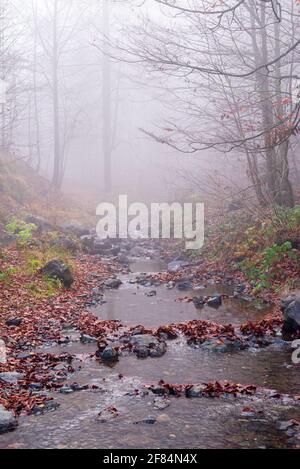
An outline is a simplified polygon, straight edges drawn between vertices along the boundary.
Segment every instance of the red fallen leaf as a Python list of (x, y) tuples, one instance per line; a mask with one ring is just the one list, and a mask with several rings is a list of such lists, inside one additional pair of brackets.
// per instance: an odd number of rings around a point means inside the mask
[(253, 413), (255, 412), (253, 408), (249, 407), (245, 407), (244, 409), (243, 407), (242, 413)]

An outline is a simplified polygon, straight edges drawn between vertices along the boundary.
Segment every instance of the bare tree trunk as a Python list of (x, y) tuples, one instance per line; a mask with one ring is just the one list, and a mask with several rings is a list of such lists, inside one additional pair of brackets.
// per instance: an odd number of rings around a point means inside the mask
[(58, 68), (58, 63), (59, 59), (58, 52), (58, 0), (54, 0), (53, 23), (53, 55), (52, 59), (53, 87), (53, 114), (54, 136), (54, 157), (53, 174), (52, 183), (55, 188), (59, 189), (61, 185), (61, 179), (60, 175), (61, 161), (60, 134), (59, 104), (59, 91)]
[(34, 43), (33, 78), (33, 89), (34, 111), (35, 126), (36, 136), (36, 151), (37, 157), (36, 166), (36, 170), (39, 174), (41, 165), (41, 155), (40, 136), (40, 132), (39, 111), (38, 107), (37, 84), (37, 53), (38, 35), (37, 30), (38, 32), (37, 19), (37, 10), (36, 6), (32, 2), (32, 7), (33, 11), (35, 28), (34, 29)]
[[(290, 207), (294, 207), (294, 193), (289, 178), (289, 162), (288, 158), (289, 146), (289, 142), (288, 139), (281, 143), (278, 147), (277, 169), (278, 173), (277, 175), (278, 183), (278, 198), (277, 202), (281, 205)], [(284, 110), (282, 102), (281, 73), (281, 61), (277, 61), (275, 68), (275, 86), (277, 101), (277, 112), (279, 123), (280, 123), (281, 118), (284, 114)], [(275, 48), (275, 57), (280, 57), (281, 53), (280, 42), (280, 30), (281, 26), (279, 21), (274, 22)]]
[[(111, 62), (106, 50), (104, 50), (103, 59), (103, 131), (103, 148), (104, 170), (104, 186), (105, 192), (110, 193), (112, 189), (112, 136), (111, 121), (112, 117), (111, 106)], [(110, 34), (110, 18), (108, 0), (103, 0), (103, 32), (106, 38), (109, 38)]]

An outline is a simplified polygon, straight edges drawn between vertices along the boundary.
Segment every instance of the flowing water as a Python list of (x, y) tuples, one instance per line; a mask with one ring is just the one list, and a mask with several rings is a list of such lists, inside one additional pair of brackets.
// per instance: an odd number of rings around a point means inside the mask
[[(133, 356), (124, 356), (114, 367), (107, 367), (89, 356), (95, 352), (95, 345), (83, 345), (75, 342), (67, 346), (58, 346), (47, 350), (54, 353), (70, 352), (84, 358), (81, 371), (70, 378), (70, 383), (75, 381), (81, 384), (97, 385), (100, 389), (83, 391), (69, 395), (55, 394), (60, 406), (55, 412), (22, 418), (16, 432), (0, 435), (0, 448), (266, 448), (287, 447), (287, 436), (278, 430), (277, 422), (300, 417), (300, 406), (285, 405), (275, 400), (256, 399), (252, 401), (246, 398), (203, 398), (199, 399), (171, 398), (169, 407), (163, 410), (155, 409), (153, 395), (135, 395), (135, 390), (145, 384), (152, 384), (162, 379), (171, 383), (190, 383), (226, 380), (247, 384), (254, 384), (278, 390), (285, 393), (300, 393), (300, 365), (292, 364), (290, 347), (273, 346), (260, 350), (251, 350), (232, 353), (216, 353), (193, 348), (186, 345), (183, 339), (168, 342), (168, 351), (162, 358), (141, 360)], [(241, 323), (247, 320), (259, 320), (267, 313), (260, 306), (252, 302), (227, 299), (219, 309), (205, 308), (197, 311), (192, 303), (179, 301), (179, 297), (183, 298), (195, 296), (195, 292), (180, 292), (176, 290), (168, 290), (165, 286), (145, 288), (131, 282), (135, 274), (122, 277), (123, 285), (119, 290), (107, 292), (105, 304), (95, 309), (94, 313), (104, 319), (119, 319), (125, 324), (153, 327), (174, 322), (182, 322), (194, 319), (205, 319), (221, 323)], [(159, 261), (140, 261), (131, 265), (132, 272), (148, 272), (162, 270), (163, 264)], [(100, 411), (113, 405), (119, 411), (116, 417), (104, 423), (97, 418)], [(231, 293), (230, 287), (211, 286), (198, 294)], [(253, 410), (253, 416), (247, 416), (242, 410), (250, 405)], [(157, 418), (154, 424), (146, 423), (150, 416)], [(156, 296), (146, 296), (152, 290), (156, 290)]]

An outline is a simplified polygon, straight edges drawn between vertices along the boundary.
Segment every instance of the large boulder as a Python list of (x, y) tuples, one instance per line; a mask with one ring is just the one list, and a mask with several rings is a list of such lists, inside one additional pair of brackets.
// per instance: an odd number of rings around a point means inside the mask
[(283, 336), (287, 338), (292, 337), (300, 332), (300, 292), (296, 292), (282, 299), (282, 309), (284, 321), (282, 332), (283, 332)]
[(12, 412), (8, 411), (0, 404), (0, 434), (2, 433), (9, 432), (15, 430), (18, 424), (16, 419)]
[(154, 358), (158, 358), (162, 356), (166, 353), (167, 347), (165, 342), (155, 337), (150, 334), (141, 334), (139, 335), (133, 335), (130, 339), (130, 343), (133, 347), (134, 352), (138, 358), (147, 358), (147, 356)]
[(54, 279), (60, 280), (62, 283), (66, 288), (70, 288), (74, 282), (74, 278), (72, 273), (69, 267), (61, 261), (59, 260), (52, 260), (46, 264), (42, 270), (42, 273), (47, 276)]

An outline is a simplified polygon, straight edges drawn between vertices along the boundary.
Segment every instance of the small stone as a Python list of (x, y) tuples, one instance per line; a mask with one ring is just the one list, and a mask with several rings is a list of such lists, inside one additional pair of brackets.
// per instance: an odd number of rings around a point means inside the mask
[(106, 362), (114, 362), (118, 361), (119, 355), (118, 351), (114, 348), (109, 346), (107, 346), (100, 354), (101, 359)]
[(4, 372), (0, 373), (0, 381), (10, 384), (16, 385), (20, 379), (21, 380), (23, 378), (23, 374), (16, 372)]
[(222, 304), (222, 297), (219, 295), (215, 295), (207, 300), (207, 305), (211, 307), (217, 308), (221, 306)]
[(145, 420), (144, 420), (136, 422), (134, 423), (137, 424), (147, 424), (152, 425), (156, 423), (157, 421), (156, 417), (152, 416), (147, 417)]
[(22, 322), (22, 318), (11, 318), (6, 321), (6, 325), (9, 327), (16, 327), (20, 326)]
[(122, 285), (122, 281), (120, 279), (112, 278), (105, 281), (105, 287), (109, 289), (117, 289)]
[(178, 283), (177, 284), (177, 289), (182, 291), (187, 290), (188, 290), (192, 289), (192, 285), (190, 281), (182, 281)]
[(169, 407), (171, 402), (170, 399), (157, 397), (157, 398), (154, 399), (154, 405), (155, 409), (160, 410), (167, 409), (165, 408)]
[(97, 341), (97, 339), (87, 334), (81, 334), (80, 339), (81, 343), (86, 344), (96, 343)]
[(201, 296), (199, 297), (194, 297), (193, 299), (193, 303), (197, 310), (198, 309), (202, 309), (204, 307), (205, 303), (205, 301), (203, 297)]
[(144, 294), (148, 297), (153, 297), (157, 295), (157, 292), (154, 290), (151, 291)]

